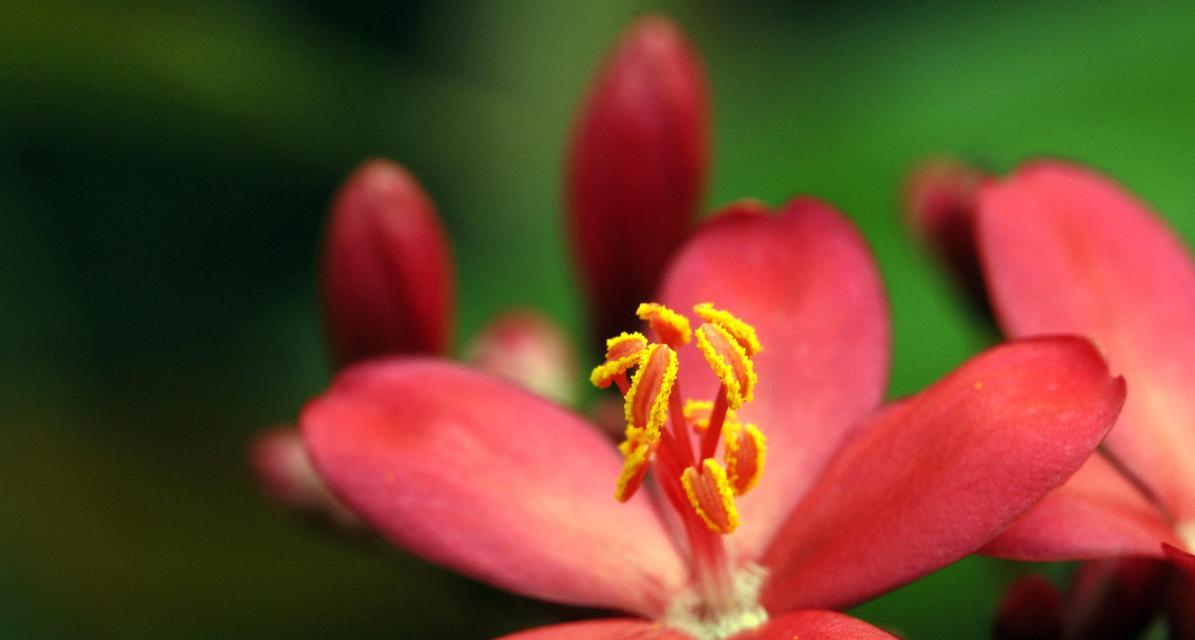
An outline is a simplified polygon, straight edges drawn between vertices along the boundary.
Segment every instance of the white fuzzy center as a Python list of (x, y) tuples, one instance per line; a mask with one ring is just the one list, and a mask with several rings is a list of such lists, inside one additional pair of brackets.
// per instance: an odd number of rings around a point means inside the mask
[(768, 613), (759, 603), (759, 594), (766, 576), (766, 570), (757, 565), (751, 564), (735, 570), (732, 576), (731, 600), (726, 607), (713, 611), (695, 589), (686, 590), (672, 600), (665, 614), (663, 622), (666, 626), (687, 633), (696, 640), (723, 640), (743, 631), (759, 627), (768, 620)]

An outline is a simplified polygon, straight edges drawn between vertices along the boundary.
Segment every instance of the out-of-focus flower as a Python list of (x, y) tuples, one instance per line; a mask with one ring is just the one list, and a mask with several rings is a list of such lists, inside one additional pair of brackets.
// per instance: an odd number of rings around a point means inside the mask
[(708, 90), (700, 58), (674, 23), (662, 17), (646, 17), (631, 26), (610, 55), (590, 87), (575, 124), (568, 156), (566, 196), (570, 230), (581, 280), (589, 296), (591, 328), (599, 338), (633, 327), (627, 323), (637, 304), (653, 295), (670, 254), (679, 246), (698, 213), (708, 172), (709, 142)]
[[(1148, 207), (1109, 179), (1086, 168), (1060, 161), (1038, 161), (1025, 165), (1003, 180), (986, 182), (980, 189), (974, 214), (974, 240), (995, 315), (1008, 337), (1074, 333), (1089, 338), (1101, 349), (1113, 370), (1126, 378), (1129, 390), (1124, 410), (1104, 445), (1108, 455), (1094, 456), (1072, 479), (986, 548), (989, 553), (1018, 559), (1047, 561), (1126, 557), (1163, 557), (1163, 544), (1170, 546), (1173, 559), (1195, 548), (1195, 416), (1195, 265), (1181, 242)], [(1152, 597), (1164, 576), (1127, 580), (1114, 574), (1105, 576), (1092, 591), (1114, 588), (1127, 589), (1115, 606)]]
[(1013, 582), (1006, 591), (998, 610), (992, 635), (993, 640), (1062, 640), (1062, 599), (1053, 585), (1044, 577), (1036, 575), (1027, 575)]
[(250, 464), (262, 491), (271, 501), (292, 513), (325, 520), (343, 531), (361, 531), (365, 525), (330, 492), (312, 465), (297, 429), (289, 426), (280, 426), (262, 432), (256, 436), (250, 448)]
[(518, 310), (503, 314), (494, 320), (474, 338), (465, 353), (465, 361), (480, 370), (514, 382), (544, 397), (566, 406), (575, 403), (578, 374), (578, 367), (575, 354), (566, 336), (557, 325), (544, 315), (530, 310)]
[[(879, 275), (861, 237), (839, 214), (824, 204), (800, 198), (773, 217), (748, 204), (713, 219), (682, 250), (666, 276), (660, 304), (644, 306), (653, 337), (620, 336), (594, 379), (625, 386), (629, 442), (620, 451), (583, 419), (529, 393), (440, 359), (377, 360), (349, 368), (301, 414), (302, 433), (318, 469), (345, 502), (393, 542), (428, 559), (521, 594), (572, 604), (620, 610), (637, 617), (536, 629), (524, 637), (793, 638), (889, 637), (883, 632), (834, 612), (925, 575), (977, 549), (1069, 476), (1095, 449), (1118, 413), (1125, 390), (1089, 344), (1077, 338), (1045, 338), (1009, 344), (982, 354), (922, 393), (878, 411), (888, 367), (888, 323)], [(662, 499), (630, 496), (648, 472)], [(674, 310), (693, 309), (704, 322), (694, 333)], [(682, 399), (696, 400), (687, 419)]]
[(447, 352), (453, 324), (455, 288), (451, 250), (435, 208), (414, 177), (403, 168), (389, 161), (368, 160), (349, 177), (333, 204), (327, 230), (323, 262), (322, 295), (328, 341), (334, 362), (339, 366), (383, 354), (410, 353), (441, 354)]

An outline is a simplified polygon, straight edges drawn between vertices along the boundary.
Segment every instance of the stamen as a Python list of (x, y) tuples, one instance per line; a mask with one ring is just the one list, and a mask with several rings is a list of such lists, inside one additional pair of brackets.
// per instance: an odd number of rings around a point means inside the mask
[(636, 332), (630, 333), (624, 332), (619, 335), (607, 340), (606, 361), (592, 370), (590, 381), (599, 388), (607, 388), (620, 376), (624, 375), (628, 369), (638, 363), (642, 350), (646, 348), (648, 343), (645, 337), (640, 333)]
[[(709, 427), (714, 408), (714, 401), (690, 399), (684, 404), (684, 416), (688, 425), (697, 432), (705, 432)], [(725, 422), (729, 424), (738, 422), (736, 412), (728, 410), (725, 417)]]
[(766, 457), (766, 439), (757, 427), (751, 423), (744, 426), (728, 420), (724, 426), (725, 443), (724, 460), (727, 469), (729, 483), (736, 496), (742, 496), (755, 487), (761, 478)]
[(694, 312), (706, 322), (719, 326), (727, 331), (744, 349), (747, 356), (752, 356), (761, 351), (762, 347), (757, 337), (754, 327), (727, 311), (717, 309), (710, 303), (700, 303), (694, 307)]
[(688, 343), (691, 337), (691, 329), (688, 319), (684, 316), (661, 304), (655, 303), (640, 303), (636, 313), (639, 318), (649, 323), (659, 340), (674, 349), (678, 349), (684, 344)]
[(628, 436), (632, 428), (643, 430), (645, 438), (651, 441), (658, 440), (661, 428), (667, 419), (668, 400), (677, 376), (678, 364), (676, 354), (668, 345), (652, 344), (642, 354), (630, 387), (625, 398), (625, 414), (628, 426)]
[(624, 502), (633, 496), (642, 484), (648, 470), (653, 444), (642, 443), (638, 445), (626, 458), (622, 469), (617, 479), (616, 488), (614, 496), (617, 501)]
[(714, 459), (707, 459), (702, 462), (702, 472), (691, 466), (686, 468), (681, 476), (682, 485), (696, 514), (703, 520), (709, 529), (715, 532), (725, 534), (733, 532), (738, 525), (738, 516), (733, 497), (733, 493), (723, 468)]
[(756, 377), (752, 361), (748, 356), (745, 349), (727, 330), (716, 324), (705, 323), (697, 331), (697, 346), (719, 379), (726, 388), (729, 409), (736, 410), (744, 403), (752, 400)]

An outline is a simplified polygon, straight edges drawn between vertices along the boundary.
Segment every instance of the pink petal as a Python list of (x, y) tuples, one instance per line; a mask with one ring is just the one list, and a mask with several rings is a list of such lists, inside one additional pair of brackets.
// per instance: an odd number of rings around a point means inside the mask
[(323, 256), (322, 298), (326, 329), (334, 361), (343, 366), (362, 359), (398, 353), (440, 354), (447, 350), (453, 324), (455, 289), (451, 248), (434, 206), (415, 178), (403, 168), (385, 160), (369, 160), (357, 169), (343, 185), (330, 212)]
[[(827, 205), (805, 197), (788, 203), (778, 216), (767, 215), (761, 204), (736, 204), (705, 224), (677, 257), (664, 282), (661, 300), (678, 311), (689, 313), (695, 303), (710, 302), (754, 325), (764, 349), (755, 356), (758, 379), (754, 400), (739, 411), (740, 419), (757, 424), (768, 439), (767, 465), (759, 486), (738, 501), (742, 523), (733, 538), (747, 556), (759, 556), (784, 518), (809, 487), (856, 422), (880, 402), (888, 373), (889, 334), (885, 300), (876, 266), (861, 236), (841, 215)], [(681, 381), (687, 398), (713, 398), (716, 381), (692, 344), (681, 351)]]
[(839, 453), (784, 526), (763, 560), (773, 570), (762, 599), (771, 612), (798, 607), (843, 608), (923, 576), (976, 550), (1070, 476), (1095, 449), (1115, 419), (1124, 397), (1124, 380), (1111, 378), (1096, 350), (1080, 338), (1039, 338), (996, 347), (973, 359), (941, 381), (892, 410), (881, 412)]
[(274, 427), (255, 436), (249, 451), (250, 464), (259, 488), (263, 495), (275, 504), (296, 515), (311, 516), (325, 521), (346, 533), (360, 533), (365, 528), (363, 523), (331, 493), (313, 466), (298, 429), (288, 425)]
[(1030, 561), (1061, 561), (1126, 556), (1162, 556), (1160, 541), (1178, 542), (1164, 515), (1101, 454), (1091, 457), (1067, 483), (1047, 496), (1036, 506), (983, 549), (984, 553), (1006, 558)]
[(628, 619), (610, 619), (576, 622), (542, 627), (504, 636), (498, 640), (685, 640), (690, 636), (665, 627), (656, 622)]
[(654, 290), (670, 256), (682, 242), (700, 208), (709, 162), (709, 98), (701, 60), (678, 26), (664, 17), (643, 18), (628, 29), (595, 79), (577, 119), (569, 152), (567, 195), (571, 239), (579, 262), (581, 279), (588, 292), (595, 330), (600, 341), (634, 325), (634, 311)]
[(1179, 521), (1195, 519), (1195, 415), (1195, 291), (1195, 269), (1184, 246), (1145, 204), (1139, 201), (1111, 181), (1081, 167), (1055, 162), (1029, 164), (1001, 183), (988, 185), (981, 191), (978, 235), (989, 286), (1000, 319), (1008, 334), (1018, 336), (1069, 332), (1089, 337), (1103, 350), (1113, 371), (1124, 375), (1131, 390), (1118, 427), (1109, 436), (1107, 446), (1132, 472), (1144, 481)]
[(860, 620), (834, 611), (807, 610), (787, 613), (772, 619), (759, 629), (734, 635), (732, 640), (792, 640), (796, 638), (803, 640), (890, 640), (897, 637)]
[(571, 604), (616, 608), (651, 615), (659, 612), (665, 599), (684, 578), (684, 568), (648, 499), (619, 504), (612, 497), (622, 458), (593, 426), (530, 393), (462, 367), (440, 361), (401, 359), (360, 364), (339, 375), (330, 390), (306, 406), (301, 419), (304, 438), (322, 476), (345, 502), (397, 544), (428, 559), (518, 593)]

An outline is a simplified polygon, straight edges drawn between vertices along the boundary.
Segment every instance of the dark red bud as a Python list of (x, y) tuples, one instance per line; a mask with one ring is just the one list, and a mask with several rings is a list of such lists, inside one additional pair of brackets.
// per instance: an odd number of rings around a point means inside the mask
[(993, 640), (1060, 640), (1062, 636), (1061, 622), (1062, 614), (1062, 603), (1061, 598), (1054, 586), (1046, 579), (1037, 575), (1027, 575), (1013, 582), (1006, 591), (998, 610), (992, 636)]
[(954, 159), (939, 159), (924, 163), (911, 175), (906, 186), (905, 199), (906, 222), (916, 237), (943, 261), (970, 297), (983, 309), (987, 309), (986, 294), (975, 236), (975, 217), (977, 212), (979, 187), (988, 176), (985, 172)]
[(1166, 600), (1170, 637), (1174, 640), (1195, 640), (1195, 555), (1169, 545), (1163, 545), (1166, 554), (1173, 565)]
[(708, 91), (702, 62), (677, 25), (662, 17), (648, 17), (638, 21), (625, 33), (594, 80), (576, 120), (568, 157), (567, 198), (572, 239), (593, 317), (591, 329), (600, 340), (634, 326), (634, 312), (640, 302), (648, 301), (672, 252), (679, 246), (697, 214), (706, 182), (709, 151)]
[(576, 400), (577, 381), (579, 377), (577, 359), (567, 336), (550, 318), (534, 311), (523, 310), (502, 314), (474, 338), (466, 352), (465, 359), (480, 370), (511, 381), (556, 402), (568, 405)]
[(364, 524), (330, 492), (316, 471), (309, 458), (298, 430), (287, 426), (272, 428), (259, 434), (252, 442), (250, 450), (250, 463), (262, 494), (272, 502), (293, 514), (323, 520), (346, 532), (357, 532), (364, 529)]
[(326, 330), (334, 362), (338, 367), (371, 357), (396, 353), (443, 353), (448, 349), (454, 312), (455, 285), (450, 247), (434, 206), (413, 176), (404, 169), (386, 160), (370, 160), (352, 173), (334, 201), (327, 230), (322, 281)]
[(1078, 638), (1089, 640), (1137, 638), (1142, 634), (1161, 607), (1170, 575), (1168, 563), (1146, 558), (1119, 558), (1084, 562), (1077, 570), (1067, 600), (1064, 628), (1067, 638)]

